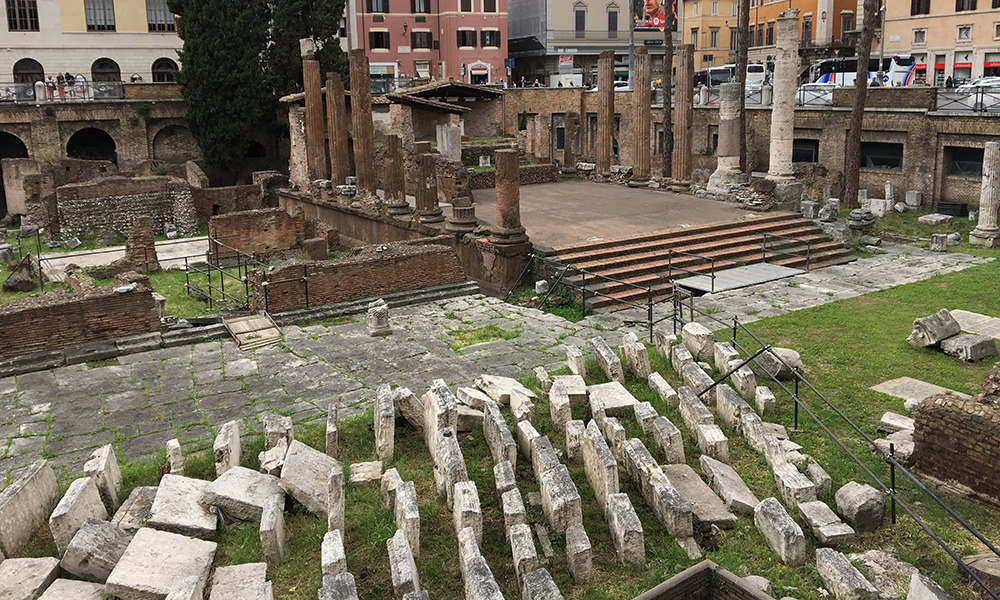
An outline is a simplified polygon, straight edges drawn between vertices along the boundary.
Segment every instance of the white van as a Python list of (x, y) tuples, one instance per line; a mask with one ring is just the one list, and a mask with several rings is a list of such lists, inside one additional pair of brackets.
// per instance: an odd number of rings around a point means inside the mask
[(747, 64), (746, 83), (746, 87), (749, 89), (756, 90), (761, 88), (764, 84), (766, 80), (766, 69), (764, 64)]

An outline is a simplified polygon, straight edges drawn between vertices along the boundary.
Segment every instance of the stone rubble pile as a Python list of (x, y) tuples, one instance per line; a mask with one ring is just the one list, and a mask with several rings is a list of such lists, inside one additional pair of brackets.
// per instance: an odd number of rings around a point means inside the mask
[(913, 329), (906, 341), (915, 348), (938, 348), (947, 355), (957, 357), (966, 362), (976, 362), (988, 357), (997, 356), (998, 352), (995, 339), (989, 335), (967, 334), (962, 334), (960, 325), (947, 309), (942, 309), (933, 315), (915, 319), (913, 323)]

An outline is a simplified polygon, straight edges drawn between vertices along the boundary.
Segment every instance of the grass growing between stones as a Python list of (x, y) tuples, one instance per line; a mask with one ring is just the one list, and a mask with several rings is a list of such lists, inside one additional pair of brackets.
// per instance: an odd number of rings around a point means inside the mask
[(488, 342), (496, 340), (510, 340), (519, 337), (521, 331), (519, 327), (509, 330), (505, 330), (494, 324), (490, 324), (478, 328), (465, 330), (461, 329), (449, 330), (448, 332), (452, 339), (449, 343), (452, 349), (457, 351), (465, 347), (476, 344)]

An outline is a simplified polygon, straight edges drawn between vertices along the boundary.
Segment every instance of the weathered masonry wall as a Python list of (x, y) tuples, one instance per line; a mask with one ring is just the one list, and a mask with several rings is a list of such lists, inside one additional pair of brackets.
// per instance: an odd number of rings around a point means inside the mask
[(86, 183), (70, 184), (58, 188), (56, 192), (57, 200), (59, 231), (62, 236), (82, 236), (96, 229), (112, 230), (127, 235), (135, 219), (140, 216), (152, 217), (154, 230), (162, 230), (164, 222), (174, 223), (180, 233), (194, 233), (198, 226), (191, 190), (185, 181), (167, 177), (127, 178), (111, 177)]
[(747, 581), (720, 567), (712, 561), (704, 560), (637, 596), (635, 600), (687, 600), (691, 599), (708, 600), (766, 600), (770, 597), (755, 589)]
[(940, 480), (958, 482), (995, 501), (1000, 500), (1000, 479), (996, 475), (997, 466), (1000, 462), (1000, 408), (991, 403), (985, 403), (974, 398), (965, 400), (952, 396), (940, 396), (925, 400), (919, 406), (915, 415), (915, 428), (913, 437), (915, 444), (914, 460), (916, 469)]
[(229, 246), (234, 247), (247, 254), (266, 254), (279, 250), (286, 250), (305, 239), (305, 219), (300, 210), (298, 217), (294, 217), (281, 208), (237, 212), (213, 217), (209, 222), (209, 236)]
[(78, 293), (52, 293), (21, 300), (0, 307), (0, 341), (0, 360), (28, 354), (60, 349), (85, 343), (160, 331), (160, 322), (151, 291), (145, 288), (123, 293), (115, 293), (112, 288), (97, 288)]
[[(385, 245), (358, 247), (351, 256), (338, 260), (313, 262), (293, 261), (269, 272), (254, 270), (248, 275), (253, 295), (252, 310), (265, 310), (275, 312), (308, 306), (317, 306), (336, 302), (467, 281), (453, 249), (447, 246), (399, 243)], [(264, 280), (268, 281), (265, 300)], [(309, 281), (300, 281), (304, 274)]]
[[(519, 173), (519, 185), (526, 185), (555, 182), (558, 181), (558, 170), (555, 165), (532, 165), (521, 167)], [(496, 184), (496, 170), (478, 171), (472, 174), (470, 180), (470, 185), (471, 189), (483, 189), (494, 188)]]

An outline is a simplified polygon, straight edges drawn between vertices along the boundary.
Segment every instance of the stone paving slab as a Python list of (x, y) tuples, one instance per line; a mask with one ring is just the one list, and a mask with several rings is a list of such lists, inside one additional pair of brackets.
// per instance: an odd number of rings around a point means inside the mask
[(1000, 339), (1000, 318), (993, 317), (960, 309), (950, 310), (951, 315), (957, 320), (963, 332), (982, 335), (987, 335), (996, 339)]
[(967, 399), (969, 395), (909, 377), (903, 377), (886, 381), (870, 388), (870, 389), (896, 397), (901, 398), (905, 401), (913, 400), (919, 403), (923, 400), (932, 396), (949, 393)]

